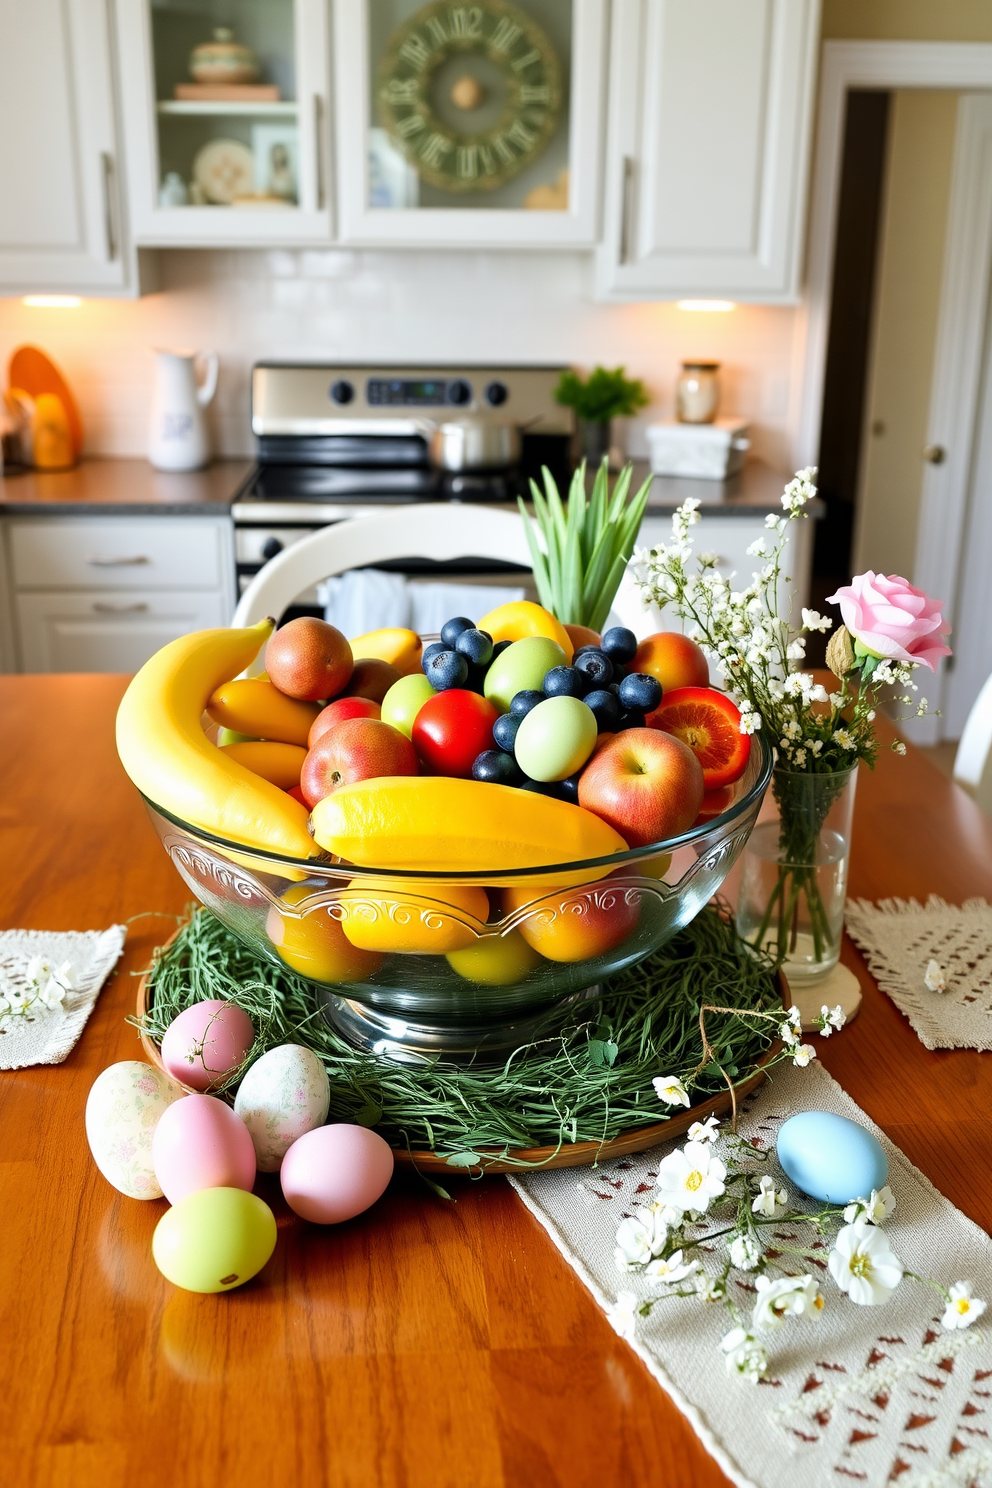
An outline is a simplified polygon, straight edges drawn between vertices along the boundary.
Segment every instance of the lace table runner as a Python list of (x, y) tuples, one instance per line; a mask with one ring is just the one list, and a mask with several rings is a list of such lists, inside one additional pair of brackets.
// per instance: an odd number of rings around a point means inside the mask
[(103, 984), (121, 954), (126, 934), (124, 925), (116, 925), (105, 931), (65, 932), (10, 930), (0, 933), (0, 983), (24, 986), (28, 964), (38, 956), (58, 967), (69, 961), (73, 970), (72, 985), (59, 1008), (32, 1008), (29, 1012), (0, 1016), (0, 1070), (18, 1069), (33, 1065), (61, 1063), (75, 1046), (92, 1011)]
[(862, 900), (848, 901), (845, 928), (862, 951), (874, 978), (909, 1021), (923, 1044), (929, 1049), (963, 1047), (992, 1051), (992, 907), (983, 899), (972, 899), (957, 907), (933, 895), (925, 905), (894, 899), (875, 904)]
[[(990, 1301), (990, 1313), (966, 1331), (942, 1332), (939, 1320), (943, 1305), (932, 1290), (906, 1279), (883, 1307), (855, 1307), (824, 1273), (825, 1310), (815, 1318), (794, 1318), (764, 1338), (771, 1358), (767, 1377), (757, 1386), (727, 1375), (719, 1344), (732, 1324), (724, 1308), (672, 1298), (638, 1321), (633, 1347), (688, 1420), (728, 1477), (742, 1488), (786, 1488), (899, 1483), (899, 1488), (936, 1488), (940, 1485), (992, 1485), (992, 1323), (982, 1326), (992, 1315), (992, 1241), (934, 1188), (819, 1065), (803, 1071), (787, 1065), (749, 1099), (739, 1124), (742, 1134), (772, 1147), (781, 1121), (800, 1110), (827, 1110), (853, 1118), (875, 1133), (886, 1151), (897, 1209), (884, 1228), (904, 1267), (947, 1284), (964, 1279), (974, 1282), (974, 1294)], [(610, 1307), (621, 1289), (652, 1296), (649, 1281), (617, 1271), (613, 1253), (619, 1220), (651, 1200), (659, 1162), (675, 1143), (586, 1170), (567, 1169), (516, 1177), (509, 1180), (603, 1309)], [(734, 1272), (738, 1301), (749, 1312), (756, 1294), (747, 1273)]]

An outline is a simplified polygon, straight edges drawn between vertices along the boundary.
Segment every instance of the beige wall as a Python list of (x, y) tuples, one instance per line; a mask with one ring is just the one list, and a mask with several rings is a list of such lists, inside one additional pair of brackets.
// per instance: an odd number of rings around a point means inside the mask
[(957, 110), (958, 93), (921, 91), (895, 91), (892, 101), (879, 266), (854, 560), (855, 572), (867, 569), (912, 577), (928, 415)]
[(992, 0), (823, 0), (822, 35), (824, 39), (846, 38), (969, 41), (992, 41)]

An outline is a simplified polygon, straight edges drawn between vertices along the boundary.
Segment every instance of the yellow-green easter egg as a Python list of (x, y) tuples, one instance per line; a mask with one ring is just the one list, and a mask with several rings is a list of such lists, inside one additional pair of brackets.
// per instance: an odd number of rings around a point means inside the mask
[(211, 1188), (192, 1193), (175, 1204), (160, 1220), (153, 1234), (152, 1255), (161, 1273), (175, 1285), (191, 1292), (207, 1293), (226, 1292), (256, 1276), (272, 1255), (278, 1234), (274, 1217), (268, 1206), (255, 1195), (237, 1188)]

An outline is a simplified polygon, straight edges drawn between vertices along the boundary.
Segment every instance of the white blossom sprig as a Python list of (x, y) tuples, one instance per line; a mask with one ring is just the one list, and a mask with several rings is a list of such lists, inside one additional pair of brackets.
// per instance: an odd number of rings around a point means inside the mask
[(13, 1016), (26, 1017), (56, 1010), (62, 1007), (66, 994), (77, 988), (77, 973), (72, 963), (67, 960), (56, 966), (41, 955), (26, 960), (22, 971), (12, 973), (6, 969), (0, 969), (0, 1016)]

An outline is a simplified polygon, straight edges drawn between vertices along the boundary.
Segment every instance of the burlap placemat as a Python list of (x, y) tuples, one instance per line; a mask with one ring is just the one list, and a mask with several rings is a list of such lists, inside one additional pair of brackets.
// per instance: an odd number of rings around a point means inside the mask
[(121, 924), (104, 931), (62, 932), (19, 930), (0, 931), (0, 994), (5, 1006), (12, 996), (25, 995), (32, 962), (39, 957), (57, 970), (67, 964), (71, 970), (66, 979), (70, 984), (60, 1005), (50, 1008), (36, 1002), (28, 1010), (0, 1015), (0, 1070), (18, 1069), (33, 1065), (61, 1063), (75, 1046), (92, 1011), (103, 984), (122, 952), (127, 929)]

